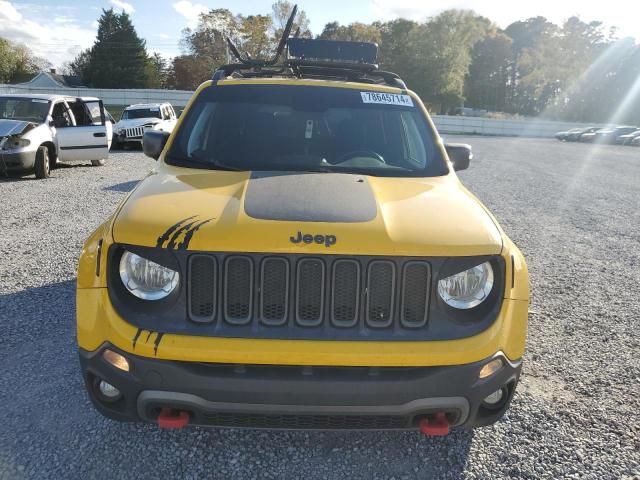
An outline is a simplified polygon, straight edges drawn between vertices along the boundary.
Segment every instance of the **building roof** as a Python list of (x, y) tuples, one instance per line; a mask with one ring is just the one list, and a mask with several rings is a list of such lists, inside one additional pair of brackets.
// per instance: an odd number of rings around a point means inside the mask
[(44, 86), (74, 88), (86, 88), (86, 86), (82, 84), (80, 77), (72, 75), (62, 75), (56, 73), (55, 69), (52, 69), (47, 72), (43, 71), (39, 73), (33, 78), (27, 82), (23, 83), (25, 85), (33, 85), (35, 84)]
[(58, 82), (65, 86), (72, 88), (87, 88), (82, 84), (82, 80), (79, 76), (71, 75), (61, 75), (49, 72), (48, 75), (50, 76)]

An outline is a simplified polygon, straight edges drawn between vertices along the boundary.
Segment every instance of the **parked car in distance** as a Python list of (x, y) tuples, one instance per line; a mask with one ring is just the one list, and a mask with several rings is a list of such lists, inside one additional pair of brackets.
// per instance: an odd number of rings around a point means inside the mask
[(635, 146), (640, 146), (640, 136), (636, 136), (630, 143), (630, 145)]
[(565, 141), (574, 142), (578, 142), (584, 134), (592, 133), (600, 129), (600, 127), (589, 127), (585, 128), (577, 129), (577, 131), (568, 133), (564, 139)]
[(554, 136), (557, 139), (561, 141), (566, 141), (568, 136), (572, 134), (581, 133), (584, 129), (582, 128), (576, 128), (566, 131), (557, 132)]
[(637, 127), (622, 126), (620, 127), (609, 127), (597, 130), (596, 132), (584, 134), (580, 137), (580, 141), (594, 143), (615, 143), (618, 137), (635, 131)]
[(52, 95), (11, 94), (0, 96), (0, 174), (9, 175), (25, 175), (34, 174), (38, 178), (46, 178), (50, 176), (50, 171), (61, 161), (90, 161), (95, 166), (103, 165), (108, 155), (112, 126), (107, 120), (103, 104), (97, 97), (75, 97)]
[(621, 135), (615, 139), (616, 143), (623, 145), (627, 145), (632, 143), (632, 142), (636, 137), (640, 137), (640, 129), (636, 129), (636, 130), (627, 134)]
[(145, 131), (151, 130), (171, 132), (175, 126), (177, 121), (177, 116), (171, 104), (167, 103), (157, 103), (153, 104), (137, 104), (126, 107), (121, 116), (120, 121), (116, 123), (114, 130), (115, 134), (114, 141), (116, 148), (130, 144), (140, 145)]

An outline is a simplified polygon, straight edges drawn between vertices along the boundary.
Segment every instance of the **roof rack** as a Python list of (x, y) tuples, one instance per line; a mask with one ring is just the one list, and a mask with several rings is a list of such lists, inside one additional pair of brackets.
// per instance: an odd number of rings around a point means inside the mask
[[(246, 52), (243, 56), (230, 38), (226, 39), (229, 50), (238, 62), (220, 66), (214, 73), (212, 80), (218, 81), (231, 76), (238, 78), (266, 78), (280, 76), (301, 78), (330, 79), (376, 84), (384, 84), (406, 90), (406, 84), (397, 74), (379, 69), (377, 63), (378, 45), (374, 43), (339, 41), (299, 38), (299, 27), (293, 37), (290, 36), (298, 6), (295, 5), (285, 27), (274, 56), (268, 60), (251, 58)], [(287, 55), (280, 61), (285, 51), (287, 47)]]

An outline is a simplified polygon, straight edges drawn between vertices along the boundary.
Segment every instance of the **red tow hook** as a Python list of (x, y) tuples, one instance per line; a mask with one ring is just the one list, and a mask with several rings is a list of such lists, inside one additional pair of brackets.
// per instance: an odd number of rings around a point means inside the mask
[(419, 428), (421, 433), (427, 436), (444, 436), (448, 435), (450, 431), (450, 427), (449, 422), (444, 412), (437, 412), (433, 417), (429, 418), (425, 418), (421, 420), (419, 424)]
[(157, 423), (160, 428), (169, 429), (178, 429), (183, 428), (188, 425), (189, 421), (189, 413), (185, 411), (170, 409), (172, 408), (162, 408), (160, 413), (157, 418)]

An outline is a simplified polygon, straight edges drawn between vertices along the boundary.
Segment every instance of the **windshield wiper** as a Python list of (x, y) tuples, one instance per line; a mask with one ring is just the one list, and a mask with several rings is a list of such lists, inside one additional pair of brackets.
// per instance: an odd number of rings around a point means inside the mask
[[(360, 175), (375, 176), (379, 176), (379, 174), (373, 172), (365, 169), (351, 169), (343, 168), (321, 167), (316, 167), (316, 168), (301, 170), (300, 173), (330, 173), (351, 174)], [(298, 170), (293, 170), (294, 172), (298, 172)]]
[(179, 157), (176, 159), (181, 166), (186, 166), (185, 164), (199, 168), (213, 169), (217, 170), (226, 171), (249, 171), (245, 168), (241, 168), (211, 160), (206, 160), (195, 157), (189, 158)]
[(245, 168), (241, 168), (217, 162), (207, 162), (206, 164), (214, 169), (218, 170), (227, 171), (247, 171), (249, 170)]

